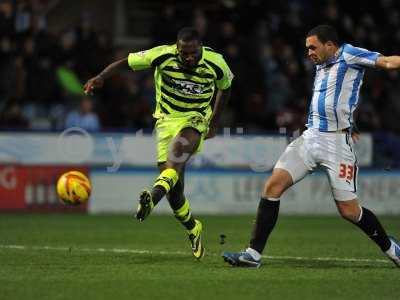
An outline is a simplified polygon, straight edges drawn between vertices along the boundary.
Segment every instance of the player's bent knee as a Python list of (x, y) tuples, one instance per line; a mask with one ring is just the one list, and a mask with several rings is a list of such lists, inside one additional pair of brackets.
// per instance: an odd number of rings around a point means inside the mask
[(272, 198), (280, 198), (286, 189), (292, 185), (292, 180), (290, 175), (287, 171), (279, 169), (274, 169), (272, 176), (268, 179), (264, 187), (263, 196), (263, 197)]
[(175, 147), (169, 152), (167, 161), (166, 165), (167, 167), (177, 169), (175, 168), (180, 168), (185, 165), (185, 164), (189, 159), (193, 153), (194, 153), (196, 148), (195, 148), (191, 145), (187, 147), (183, 147), (179, 146)]
[(280, 198), (283, 193), (286, 189), (286, 185), (283, 183), (272, 178), (268, 180), (267, 181), (264, 188), (263, 195), (264, 197), (271, 198)]
[(355, 212), (347, 211), (340, 211), (341, 216), (345, 219), (351, 222), (356, 223), (357, 223), (359, 218), (359, 214), (353, 213)]
[(337, 201), (337, 204), (338, 210), (341, 216), (345, 219), (351, 222), (356, 223), (358, 222), (360, 217), (361, 211), (361, 209), (356, 199), (353, 200), (348, 201), (344, 202), (341, 202)]

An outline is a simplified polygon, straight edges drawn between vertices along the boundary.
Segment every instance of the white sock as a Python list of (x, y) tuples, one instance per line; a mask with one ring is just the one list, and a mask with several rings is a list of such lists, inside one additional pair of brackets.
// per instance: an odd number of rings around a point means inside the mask
[(391, 240), (391, 245), (390, 247), (385, 253), (390, 256), (395, 256), (395, 245)]
[(247, 248), (246, 251), (248, 253), (253, 257), (253, 259), (257, 260), (257, 261), (261, 259), (261, 254), (257, 251), (251, 248)]

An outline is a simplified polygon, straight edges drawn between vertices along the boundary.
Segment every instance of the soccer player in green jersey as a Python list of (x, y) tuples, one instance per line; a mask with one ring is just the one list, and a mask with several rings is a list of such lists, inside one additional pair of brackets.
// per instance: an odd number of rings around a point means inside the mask
[(187, 230), (193, 254), (198, 260), (204, 256), (204, 248), (201, 241), (202, 225), (200, 221), (195, 219), (191, 213), (188, 199), (184, 196), (184, 178), (185, 164), (192, 155), (201, 150), (204, 139), (211, 138), (215, 135), (223, 108), (230, 95), (230, 89), (233, 75), (222, 55), (210, 48), (203, 46), (198, 32), (194, 28), (186, 27), (178, 32), (176, 44), (159, 46), (148, 50), (129, 54), (127, 58), (115, 62), (106, 67), (102, 72), (87, 82), (84, 87), (85, 93), (90, 94), (96, 89), (102, 87), (105, 79), (128, 66), (135, 71), (154, 68), (154, 77), (156, 93), (156, 108), (153, 115), (156, 120), (158, 163), (160, 174), (156, 179), (151, 191), (145, 190), (140, 194), (138, 208), (135, 216), (139, 221), (143, 221), (162, 198), (166, 195), (175, 216)]

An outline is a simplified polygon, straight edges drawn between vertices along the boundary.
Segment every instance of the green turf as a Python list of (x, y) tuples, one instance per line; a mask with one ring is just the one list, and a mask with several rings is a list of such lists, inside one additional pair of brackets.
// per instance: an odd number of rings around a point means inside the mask
[[(202, 217), (205, 230), (206, 256), (203, 261), (197, 262), (191, 257), (189, 245), (179, 224), (171, 217), (152, 216), (143, 223), (138, 223), (126, 216), (44, 215), (16, 215), (2, 214), (0, 218), (0, 299), (202, 299), (400, 299), (400, 270), (388, 263), (375, 245), (370, 242), (357, 228), (337, 217), (296, 217), (282, 216), (271, 238), (265, 255), (271, 256), (260, 269), (247, 269), (233, 268), (225, 264), (219, 255), (224, 250), (241, 250), (247, 245), (253, 217), (245, 216)], [(398, 217), (380, 218), (388, 231), (400, 235), (400, 221)], [(369, 259), (371, 261), (317, 260), (311, 258), (342, 258)], [(219, 236), (222, 232), (227, 236), (225, 244), (221, 246)], [(21, 249), (6, 248), (5, 245), (17, 245), (26, 247)], [(109, 249), (129, 249), (133, 251), (120, 253)], [(139, 254), (138, 249), (149, 251)], [(98, 248), (110, 250), (102, 252)]]

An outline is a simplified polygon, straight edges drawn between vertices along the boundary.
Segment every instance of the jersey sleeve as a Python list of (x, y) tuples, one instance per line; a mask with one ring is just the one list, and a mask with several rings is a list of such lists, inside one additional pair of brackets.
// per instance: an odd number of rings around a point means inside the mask
[(165, 54), (166, 50), (166, 46), (160, 46), (149, 49), (133, 53), (128, 54), (128, 63), (129, 67), (135, 71), (144, 70), (144, 69), (148, 69), (155, 66), (155, 62), (157, 58)]
[(221, 78), (217, 78), (216, 83), (216, 87), (221, 90), (225, 90), (231, 87), (232, 81), (234, 77), (234, 75), (230, 69), (226, 62), (223, 58), (221, 58), (219, 66), (221, 68), (222, 72), (222, 76)]
[(375, 67), (376, 61), (377, 59), (381, 54), (377, 52), (370, 51), (366, 49), (352, 46), (347, 44), (344, 50), (343, 55), (345, 60), (348, 65), (356, 65), (364, 67)]

